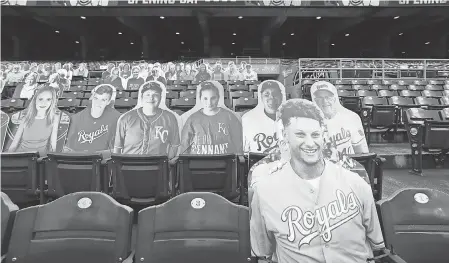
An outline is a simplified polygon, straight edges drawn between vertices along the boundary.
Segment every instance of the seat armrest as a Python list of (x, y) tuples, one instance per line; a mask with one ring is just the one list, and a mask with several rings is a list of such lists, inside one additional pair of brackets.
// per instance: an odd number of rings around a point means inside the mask
[(46, 156), (42, 157), (40, 157), (37, 159), (37, 163), (40, 164), (41, 164), (45, 163), (48, 159), (48, 157)]
[(245, 158), (243, 155), (238, 155), (237, 158), (238, 156), (238, 160), (241, 165), (244, 165), (246, 163)]

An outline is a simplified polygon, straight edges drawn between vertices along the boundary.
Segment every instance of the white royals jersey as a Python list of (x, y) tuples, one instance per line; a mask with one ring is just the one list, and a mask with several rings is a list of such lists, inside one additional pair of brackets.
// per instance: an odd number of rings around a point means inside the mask
[(384, 243), (375, 205), (370, 186), (358, 175), (330, 162), (326, 162), (325, 168), (318, 184), (319, 190), (295, 173), (289, 163), (270, 176), (261, 176), (257, 182), (253, 184), (253, 196), (251, 202), (250, 232), (253, 255), (270, 257), (276, 255), (279, 263), (304, 262), (333, 262), (356, 263), (366, 262), (373, 254), (373, 250), (384, 249)]
[(336, 146), (339, 156), (340, 161), (344, 155), (354, 154), (353, 145), (361, 144), (365, 137), (364, 130), (359, 116), (355, 113), (347, 109), (343, 109), (337, 113), (333, 119), (326, 120), (326, 124), (328, 133), (328, 137), (332, 145)]
[(243, 138), (244, 144), (244, 152), (263, 153), (268, 152), (276, 146), (277, 146), (279, 137), (276, 133), (276, 128), (275, 121), (267, 116), (262, 109), (262, 111), (251, 111), (246, 114), (242, 115)]

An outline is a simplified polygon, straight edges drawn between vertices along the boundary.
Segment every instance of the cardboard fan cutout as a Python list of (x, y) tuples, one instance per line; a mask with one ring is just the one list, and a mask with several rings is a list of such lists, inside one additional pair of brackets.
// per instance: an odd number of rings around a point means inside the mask
[[(269, 154), (251, 167), (248, 173), (249, 199), (251, 196), (251, 186), (255, 184), (258, 178), (271, 175), (275, 171), (282, 168), (286, 163), (290, 161), (290, 150), (286, 142), (283, 137), (284, 128), (281, 120), (277, 119), (276, 124), (276, 130), (279, 137), (277, 146), (271, 150)], [(335, 147), (332, 142), (328, 139), (329, 135), (326, 126), (324, 133), (325, 143), (323, 151), (324, 159), (341, 165), (347, 169), (357, 173), (369, 183), (369, 178), (367, 173), (362, 165), (346, 155), (341, 161), (335, 157), (337, 156)]]
[(138, 102), (135, 108), (123, 114), (118, 120), (114, 146), (114, 153), (135, 154), (168, 155), (170, 159), (178, 155), (180, 140), (180, 134), (181, 120), (179, 116), (165, 105), (167, 89), (163, 83), (156, 81), (148, 81), (141, 86), (138, 93)]
[(8, 127), (4, 151), (7, 152), (24, 152), (37, 151), (44, 155), (48, 152), (61, 152), (66, 138), (70, 122), (70, 118), (67, 113), (60, 111), (57, 107), (58, 98), (56, 89), (48, 85), (42, 85), (36, 91), (27, 108), (19, 112), (13, 114), (10, 119), (10, 123)]
[(268, 153), (277, 146), (279, 135), (276, 131), (276, 127), (275, 123), (277, 110), (282, 103), (286, 101), (286, 96), (285, 87), (279, 81), (273, 80), (267, 80), (258, 85), (258, 103), (256, 107), (243, 115), (242, 119), (244, 147), (244, 152), (264, 153)]
[(114, 104), (116, 96), (116, 89), (114, 86), (107, 84), (102, 84), (95, 87), (91, 92), (88, 106), (83, 110), (73, 115), (72, 116), (67, 138), (63, 151), (66, 152), (84, 152), (89, 153), (105, 151), (112, 152), (117, 122), (121, 114), (114, 108)]
[(243, 152), (243, 141), (241, 120), (239, 115), (227, 108), (224, 103), (224, 88), (218, 81), (207, 81), (198, 85), (196, 92), (196, 105), (190, 110), (182, 115), (183, 126), (181, 136), (181, 154), (207, 155), (240, 154)]

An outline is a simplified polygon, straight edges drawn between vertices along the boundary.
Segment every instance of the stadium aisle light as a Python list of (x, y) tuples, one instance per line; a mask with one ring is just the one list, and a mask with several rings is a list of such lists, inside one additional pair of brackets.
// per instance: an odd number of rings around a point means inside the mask
[(232, 45), (235, 45), (235, 42), (233, 42)]
[(236, 36), (236, 33), (233, 33), (234, 36)]
[(164, 16), (160, 16), (160, 19), (165, 19), (165, 17)]
[(118, 35), (122, 35), (122, 32), (118, 32)]
[(244, 17), (240, 16), (239, 15), (238, 19), (242, 19)]
[(179, 35), (181, 33), (177, 32), (176, 31), (176, 35)]
[(394, 19), (396, 19), (400, 18), (400, 16), (395, 16)]
[(345, 35), (346, 37), (350, 35), (351, 34), (347, 33)]
[(87, 18), (83, 16), (79, 17), (82, 19), (86, 19)]
[(333, 44), (332, 42), (331, 46), (335, 46), (334, 42)]
[(322, 18), (319, 16), (317, 16), (316, 19), (318, 19), (318, 20)]

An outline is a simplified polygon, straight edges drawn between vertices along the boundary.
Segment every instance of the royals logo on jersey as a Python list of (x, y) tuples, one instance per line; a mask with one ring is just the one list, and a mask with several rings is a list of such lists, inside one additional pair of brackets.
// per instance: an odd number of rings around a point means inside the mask
[[(289, 206), (281, 213), (281, 220), (287, 224), (288, 228), (288, 232), (287, 241), (297, 243), (300, 250), (302, 246), (310, 244), (315, 238), (321, 238), (325, 242), (330, 242), (332, 238), (332, 232), (339, 227), (356, 217), (360, 212), (360, 208), (357, 202), (353, 191), (346, 195), (342, 190), (336, 190), (336, 199), (325, 205), (318, 207), (312, 211), (303, 211), (299, 206)], [(334, 220), (339, 219), (339, 221)]]
[(132, 154), (141, 154), (164, 155), (168, 155), (170, 147), (177, 147), (179, 144), (179, 130), (176, 118), (174, 114), (166, 110), (162, 110), (154, 116), (147, 116), (143, 113), (142, 108), (137, 108), (139, 109), (132, 110), (122, 115), (119, 119), (115, 138), (114, 149), (115, 153)]

